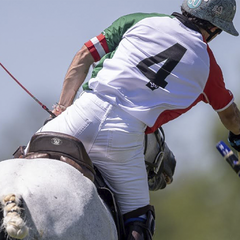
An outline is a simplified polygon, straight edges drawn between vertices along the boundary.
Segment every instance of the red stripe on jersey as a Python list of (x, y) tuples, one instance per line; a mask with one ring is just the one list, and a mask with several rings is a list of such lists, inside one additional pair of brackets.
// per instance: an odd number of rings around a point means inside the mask
[(205, 87), (204, 92), (206, 94), (208, 102), (212, 107), (215, 111), (223, 109), (233, 100), (233, 95), (230, 91), (225, 88), (225, 85), (221, 69), (217, 63), (212, 52), (210, 48), (208, 46), (208, 52), (210, 59), (210, 70), (208, 80)]
[(105, 36), (102, 34), (101, 34), (97, 36), (97, 38), (102, 46), (106, 54), (107, 53), (109, 52), (109, 50)]
[(98, 52), (95, 47), (91, 41), (90, 39), (89, 41), (85, 43), (86, 48), (87, 47), (91, 54), (94, 59), (95, 63), (96, 62), (100, 60), (100, 54), (99, 56)]
[(147, 134), (155, 132), (156, 130), (164, 124), (178, 117), (189, 110), (199, 102), (201, 101), (205, 101), (205, 98), (203, 94), (201, 94), (189, 107), (184, 109), (180, 109), (166, 110), (161, 113), (158, 118), (154, 125), (151, 127), (147, 127), (146, 131), (144, 132)]

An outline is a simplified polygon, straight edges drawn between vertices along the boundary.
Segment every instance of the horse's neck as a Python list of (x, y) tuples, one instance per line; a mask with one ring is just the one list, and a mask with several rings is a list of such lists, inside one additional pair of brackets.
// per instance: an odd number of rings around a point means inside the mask
[[(18, 194), (22, 196), (26, 220), (32, 230), (29, 234), (30, 239), (34, 238), (32, 234), (40, 234), (42, 230), (42, 239), (56, 240), (69, 239), (67, 240), (85, 239), (89, 240), (98, 239), (117, 239), (117, 236), (114, 222), (109, 212), (99, 197), (94, 184), (75, 169), (67, 164), (56, 160), (42, 159), (31, 160), (21, 159), (12, 159), (0, 163), (0, 196), (12, 193)], [(95, 231), (101, 227), (101, 231)]]

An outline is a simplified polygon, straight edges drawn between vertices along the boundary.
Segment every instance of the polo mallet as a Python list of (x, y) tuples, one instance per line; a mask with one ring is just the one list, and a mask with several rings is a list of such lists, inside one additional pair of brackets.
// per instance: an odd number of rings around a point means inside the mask
[(9, 75), (19, 86), (33, 98), (42, 108), (46, 111), (54, 118), (57, 116), (53, 113), (43, 104), (35, 97), (17, 80), (3, 65), (4, 64), (0, 63), (1, 66)]
[(220, 141), (216, 146), (216, 147), (220, 153), (229, 164), (232, 168), (238, 175), (240, 178), (240, 161), (230, 148), (227, 145), (227, 144), (222, 141)]

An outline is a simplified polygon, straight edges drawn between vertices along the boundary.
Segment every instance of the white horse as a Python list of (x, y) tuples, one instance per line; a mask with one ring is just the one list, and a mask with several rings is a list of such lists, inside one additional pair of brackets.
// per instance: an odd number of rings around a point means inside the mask
[(40, 240), (117, 240), (118, 236), (114, 221), (110, 212), (98, 194), (94, 183), (69, 164), (57, 160), (41, 158), (32, 160), (16, 158), (0, 162), (0, 200), (4, 216), (2, 226), (6, 234), (6, 238), (11, 237), (15, 239)]

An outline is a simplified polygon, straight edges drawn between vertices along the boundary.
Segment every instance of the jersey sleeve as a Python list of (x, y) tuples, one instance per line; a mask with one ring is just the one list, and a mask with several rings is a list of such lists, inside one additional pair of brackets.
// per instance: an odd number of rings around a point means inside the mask
[(217, 63), (213, 54), (210, 48), (208, 46), (208, 51), (210, 59), (210, 70), (208, 80), (204, 90), (205, 100), (205, 102), (208, 102), (212, 107), (215, 111), (221, 111), (227, 108), (234, 100), (233, 94), (230, 90), (226, 89), (221, 69)]
[(95, 61), (96, 62), (100, 60), (104, 55), (115, 50), (119, 44), (122, 38), (126, 31), (138, 22), (143, 19), (147, 17), (150, 17), (155, 15), (159, 15), (160, 14), (140, 13), (133, 13), (135, 14), (131, 14), (123, 16), (119, 18), (115, 21), (107, 28), (100, 34), (98, 36), (94, 37), (87, 42), (85, 44), (91, 53)]

